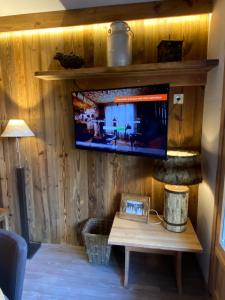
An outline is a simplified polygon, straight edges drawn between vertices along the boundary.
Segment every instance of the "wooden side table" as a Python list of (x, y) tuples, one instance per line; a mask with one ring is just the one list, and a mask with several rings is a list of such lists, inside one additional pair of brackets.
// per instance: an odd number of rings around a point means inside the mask
[(4, 226), (6, 230), (9, 230), (9, 218), (8, 220), (9, 216), (9, 210), (6, 208), (0, 208), (0, 222), (4, 222)]
[(127, 287), (128, 285), (129, 273), (130, 257), (130, 253), (133, 252), (151, 253), (165, 255), (173, 255), (175, 258), (175, 263), (176, 279), (177, 289), (179, 294), (183, 293), (182, 292), (182, 252), (173, 251), (165, 250), (150, 249), (137, 247), (133, 247), (125, 246), (125, 262), (124, 281), (124, 287)]
[[(125, 261), (124, 284), (125, 288), (128, 285), (130, 257), (130, 252), (135, 252), (156, 253), (168, 255), (174, 255), (176, 258), (176, 274), (177, 288), (180, 295), (182, 292), (182, 252), (189, 252), (198, 253), (202, 251), (202, 247), (200, 243), (189, 219), (187, 225), (187, 230), (183, 232), (179, 233), (172, 232), (165, 229), (162, 224), (157, 225), (150, 223), (143, 223), (122, 219), (120, 219), (118, 214), (116, 214), (109, 237), (108, 243), (111, 245), (119, 245), (125, 247)], [(151, 216), (149, 221), (156, 222), (155, 216)]]

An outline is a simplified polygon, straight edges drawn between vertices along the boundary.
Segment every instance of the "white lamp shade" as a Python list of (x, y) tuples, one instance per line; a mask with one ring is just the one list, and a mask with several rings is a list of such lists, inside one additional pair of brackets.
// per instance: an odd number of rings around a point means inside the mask
[(1, 135), (1, 137), (14, 137), (12, 138), (21, 137), (30, 137), (34, 136), (34, 134), (25, 122), (24, 120), (12, 119), (10, 119), (5, 129)]

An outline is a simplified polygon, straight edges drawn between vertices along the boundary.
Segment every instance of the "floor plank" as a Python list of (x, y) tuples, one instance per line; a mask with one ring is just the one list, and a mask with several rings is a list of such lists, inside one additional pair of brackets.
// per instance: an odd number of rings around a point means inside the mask
[(24, 285), (23, 300), (90, 300), (97, 299), (101, 300), (105, 299), (109, 300), (113, 299), (120, 300), (185, 300), (204, 300), (208, 299), (204, 284), (194, 256), (190, 254), (184, 255), (183, 282), (183, 295), (178, 297), (176, 286), (173, 258), (169, 256), (156, 255), (139, 253), (132, 253), (129, 282), (128, 288), (123, 288), (122, 284), (123, 280), (124, 256), (123, 247), (115, 247), (113, 253), (109, 266), (101, 266), (89, 264), (85, 253), (84, 248), (65, 245), (54, 245), (44, 244), (32, 260), (28, 260)]

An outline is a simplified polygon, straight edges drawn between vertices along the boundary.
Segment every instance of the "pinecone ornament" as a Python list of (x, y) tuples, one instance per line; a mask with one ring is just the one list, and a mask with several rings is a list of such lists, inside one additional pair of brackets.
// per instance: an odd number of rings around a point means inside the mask
[(82, 68), (80, 67), (84, 66), (85, 62), (83, 58), (79, 56), (72, 53), (70, 54), (64, 54), (59, 52), (58, 51), (54, 57), (54, 59), (59, 61), (62, 67), (64, 67), (66, 69), (73, 69)]

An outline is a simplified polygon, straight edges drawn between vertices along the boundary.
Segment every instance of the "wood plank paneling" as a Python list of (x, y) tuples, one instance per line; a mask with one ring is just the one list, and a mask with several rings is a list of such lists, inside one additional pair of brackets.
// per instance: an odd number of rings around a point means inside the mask
[(69, 10), (38, 13), (0, 17), (0, 32), (6, 32), (24, 30), (62, 27), (82, 25), (93, 24), (116, 21), (119, 20), (136, 20), (150, 18), (180, 16), (209, 13), (212, 13), (213, 4), (213, 0), (166, 0), (160, 1), (152, 1), (148, 3), (142, 3), (118, 5)]
[(214, 276), (215, 276), (213, 295), (213, 300), (221, 300), (224, 298), (225, 288), (225, 266), (224, 261), (222, 261), (219, 257), (218, 259), (218, 254), (215, 258), (215, 272)]
[[(21, 140), (21, 148), (23, 155), (23, 162), (26, 168), (27, 193), (29, 221), (32, 239), (50, 242), (76, 244), (80, 241), (77, 232), (81, 223), (90, 216), (112, 216), (119, 207), (120, 197), (121, 192), (138, 193), (151, 196), (151, 206), (161, 212), (163, 205), (163, 184), (157, 182), (151, 178), (152, 162), (151, 158), (144, 158), (79, 150), (74, 148), (74, 130), (72, 111), (71, 91), (78, 87), (71, 81), (44, 82), (34, 77), (33, 73), (37, 70), (60, 69), (59, 63), (52, 59), (56, 51), (70, 52), (74, 51), (78, 54), (83, 55), (90, 66), (104, 66), (106, 62), (106, 47), (107, 25), (83, 26), (65, 29), (0, 34), (0, 119), (21, 118), (27, 122), (35, 133), (36, 137)], [(160, 39), (172, 36), (186, 41), (190, 46), (184, 58), (190, 60), (206, 58), (207, 40), (208, 15), (158, 20), (154, 22), (138, 21), (128, 23), (135, 32), (133, 52), (134, 62), (145, 63), (156, 62), (156, 48)], [(180, 87), (171, 89), (169, 108), (169, 147), (200, 149), (203, 99), (204, 89), (200, 87)], [(0, 203), (9, 208), (11, 214), (10, 223), (14, 229), (19, 230), (19, 213), (15, 179), (16, 156), (14, 140), (0, 139)], [(193, 224), (196, 220), (197, 198), (197, 188), (193, 187), (190, 200), (189, 211)], [(185, 96), (184, 105), (175, 107), (172, 103), (173, 93), (184, 91)]]

